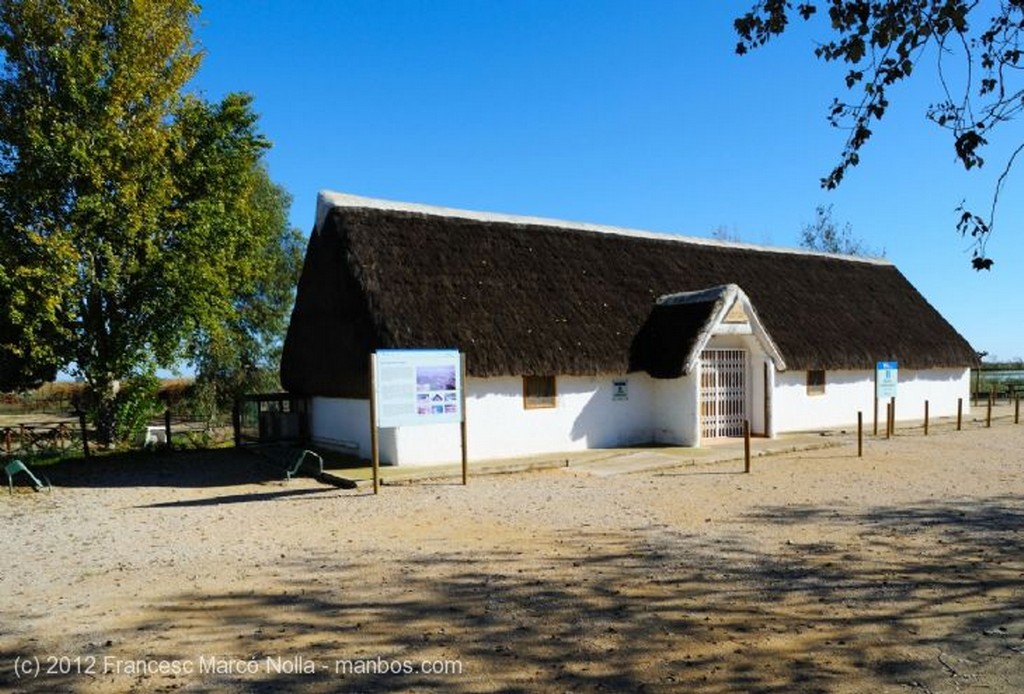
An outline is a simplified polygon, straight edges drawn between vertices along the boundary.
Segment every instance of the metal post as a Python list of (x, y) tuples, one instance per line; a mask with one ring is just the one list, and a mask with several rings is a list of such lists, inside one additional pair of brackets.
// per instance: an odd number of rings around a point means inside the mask
[(925, 399), (924, 406), (924, 435), (927, 436), (929, 432), (929, 401)]
[(461, 420), (460, 425), (461, 451), (462, 485), (468, 485), (468, 480), (467, 423), (466, 402), (465, 391), (466, 393), (466, 361), (464, 353), (460, 353), (461, 384), (460, 395)]
[(1017, 394), (1015, 400), (1015, 410), (1014, 423), (1019, 425), (1020, 413), (1020, 396), (1021, 395)]
[(167, 448), (171, 448), (172, 443), (171, 424), (171, 412), (169, 407), (165, 410), (164, 417), (165, 439), (166, 443), (165, 444)]
[(962, 430), (963, 397), (958, 398), (957, 405), (957, 432)]
[(891, 438), (892, 430), (891, 419), (892, 421), (892, 408), (891, 403), (886, 403), (886, 439)]
[(379, 494), (380, 479), (379, 481), (379, 446), (377, 422), (376, 383), (376, 353), (371, 353), (369, 361), (370, 372), (369, 376), (370, 394), (369, 392), (370, 404), (371, 450), (371, 463), (372, 469), (373, 491), (374, 495)]

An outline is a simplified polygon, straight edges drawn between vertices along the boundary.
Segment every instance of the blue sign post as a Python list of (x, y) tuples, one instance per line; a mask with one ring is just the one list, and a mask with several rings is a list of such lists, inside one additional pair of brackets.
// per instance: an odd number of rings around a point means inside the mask
[(892, 405), (887, 410), (886, 435), (887, 439), (893, 433), (895, 418), (895, 401), (898, 383), (898, 363), (894, 361), (881, 361), (876, 363), (876, 393), (874, 405), (875, 412), (874, 435), (878, 435), (878, 418), (879, 400), (888, 399)]

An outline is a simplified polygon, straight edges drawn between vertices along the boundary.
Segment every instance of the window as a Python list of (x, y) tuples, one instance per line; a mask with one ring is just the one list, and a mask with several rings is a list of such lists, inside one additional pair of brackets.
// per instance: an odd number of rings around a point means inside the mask
[(523, 383), (524, 409), (554, 408), (556, 404), (556, 388), (554, 376), (523, 376)]
[(806, 382), (808, 395), (821, 395), (825, 393), (825, 370), (808, 370)]

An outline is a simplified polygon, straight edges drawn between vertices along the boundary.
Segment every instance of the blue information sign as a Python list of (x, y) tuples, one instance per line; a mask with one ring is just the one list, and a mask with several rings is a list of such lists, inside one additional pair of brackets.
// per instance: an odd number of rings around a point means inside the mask
[(876, 362), (876, 397), (879, 399), (888, 399), (896, 397), (897, 393), (898, 377), (898, 363), (895, 361)]

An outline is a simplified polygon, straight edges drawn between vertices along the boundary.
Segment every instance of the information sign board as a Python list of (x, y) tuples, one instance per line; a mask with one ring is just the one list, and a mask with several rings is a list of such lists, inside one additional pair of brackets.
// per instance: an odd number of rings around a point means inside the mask
[(876, 397), (881, 400), (887, 400), (891, 398), (895, 398), (897, 394), (898, 376), (898, 363), (894, 361), (888, 361), (884, 362), (877, 362), (876, 369)]
[(377, 416), (377, 426), (383, 428), (430, 424), (462, 422), (462, 372), (459, 352), (455, 350), (379, 350), (376, 354), (375, 392)]

